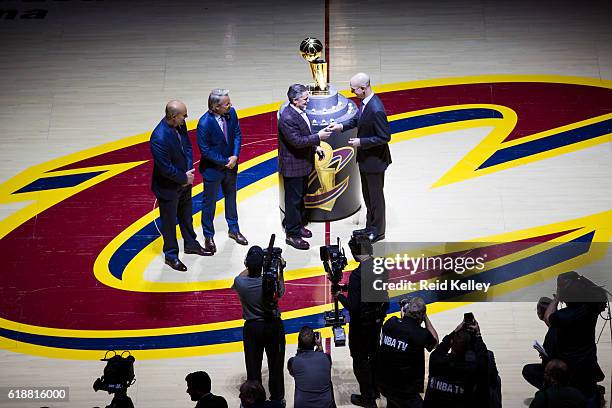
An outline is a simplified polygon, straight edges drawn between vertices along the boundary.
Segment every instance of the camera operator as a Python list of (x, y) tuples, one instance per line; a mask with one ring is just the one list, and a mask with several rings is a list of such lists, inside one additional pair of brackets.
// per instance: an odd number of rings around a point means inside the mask
[[(243, 338), (247, 379), (261, 382), (261, 370), (264, 349), (267, 357), (269, 373), (269, 383), (270, 399), (284, 403), (284, 378), (285, 334), (277, 299), (267, 299), (264, 295), (262, 273), (262, 269), (264, 265), (264, 252), (260, 246), (252, 246), (247, 253), (244, 263), (246, 267), (234, 280), (233, 288), (239, 295), (245, 321), (243, 329)], [(281, 267), (279, 277), (280, 290), (278, 292), (278, 299), (284, 294), (284, 281)]]
[[(423, 393), (423, 388), (425, 369), (425, 348), (429, 351), (433, 350), (438, 343), (438, 335), (426, 313), (426, 305), (421, 297), (402, 299), (401, 304), (400, 318), (392, 317), (386, 321), (382, 328), (381, 344), (378, 352), (376, 378), (379, 389), (387, 399), (387, 407), (393, 407), (418, 408), (422, 407), (423, 401), (419, 393)], [(421, 327), (422, 323), (425, 323), (425, 327)]]
[(324, 408), (335, 408), (333, 389), (331, 378), (331, 358), (329, 354), (323, 353), (320, 334), (314, 332), (312, 328), (305, 326), (300, 330), (298, 337), (298, 348), (296, 356), (290, 358), (287, 365), (290, 375), (294, 377), (295, 381), (294, 408), (307, 408), (311, 407)]
[[(378, 394), (374, 377), (374, 360), (379, 346), (381, 328), (389, 306), (388, 301), (374, 302), (363, 302), (362, 285), (365, 292), (372, 289), (371, 283), (374, 279), (371, 236), (355, 231), (349, 242), (349, 247), (354, 258), (360, 265), (350, 273), (347, 297), (340, 293), (336, 294), (338, 299), (349, 313), (349, 346), (350, 354), (353, 360), (353, 372), (359, 384), (360, 394), (351, 394), (351, 404), (367, 407), (375, 407)], [(388, 299), (386, 292), (380, 296)]]
[(548, 297), (542, 297), (538, 302), (536, 310), (538, 318), (543, 321), (547, 325), (548, 329), (542, 346), (544, 350), (545, 354), (540, 353), (541, 363), (528, 364), (523, 367), (522, 374), (524, 378), (527, 382), (540, 390), (544, 389), (544, 368), (549, 361), (555, 358), (556, 354), (556, 328), (550, 326), (544, 319), (544, 315), (548, 307), (553, 300)]
[[(545, 322), (557, 332), (557, 348), (556, 357), (566, 363), (569, 368), (570, 378), (569, 383), (582, 392), (588, 402), (587, 407), (600, 407), (600, 397), (596, 382), (603, 381), (604, 375), (598, 363), (595, 336), (596, 325), (599, 314), (602, 310), (602, 304), (606, 299), (605, 294), (591, 293), (596, 287), (593, 283), (574, 272), (558, 275), (557, 286), (558, 297), (554, 296), (544, 315)], [(566, 307), (562, 309), (557, 309), (560, 301), (565, 302)]]
[(423, 407), (428, 408), (456, 408), (489, 407), (488, 391), (488, 386), (482, 382), (487, 378), (489, 363), (489, 354), (480, 334), (478, 323), (474, 319), (468, 322), (464, 320), (453, 332), (445, 336), (442, 341), (430, 355), (429, 366), (429, 376)]

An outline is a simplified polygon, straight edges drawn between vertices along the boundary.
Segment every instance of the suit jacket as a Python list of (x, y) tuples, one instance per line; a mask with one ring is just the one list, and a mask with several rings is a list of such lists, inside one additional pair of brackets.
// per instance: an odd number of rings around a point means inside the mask
[(219, 180), (226, 171), (237, 172), (238, 167), (237, 165), (231, 170), (225, 167), (230, 156), (234, 156), (239, 157), (241, 145), (241, 132), (238, 118), (235, 109), (231, 108), (229, 114), (229, 118), (227, 121), (228, 137), (227, 142), (223, 132), (213, 113), (208, 110), (200, 119), (197, 126), (197, 141), (201, 156), (199, 166), (199, 170), (205, 180), (214, 181)]
[(224, 397), (215, 395), (211, 393), (209, 393), (198, 401), (195, 408), (227, 408), (228, 405)]
[(343, 130), (349, 130), (357, 125), (357, 136), (360, 140), (361, 145), (357, 150), (357, 155), (356, 159), (359, 165), (360, 172), (367, 173), (377, 173), (384, 172), (388, 166), (392, 162), (388, 143), (390, 140), (390, 131), (385, 110), (381, 100), (375, 93), (366, 105), (361, 115), (357, 114), (350, 120), (343, 124)]
[(293, 107), (287, 106), (282, 113), (278, 121), (279, 167), (279, 173), (285, 177), (301, 177), (310, 174), (314, 167), (314, 162), (315, 146), (319, 146), (319, 137), (317, 133), (313, 134), (305, 121)]
[(162, 119), (151, 134), (150, 141), (150, 147), (154, 162), (151, 191), (160, 199), (165, 200), (171, 200), (176, 198), (182, 185), (187, 184), (187, 177), (185, 173), (193, 167), (192, 150), (192, 146), (187, 133), (186, 124), (176, 129), (169, 126), (165, 119)]

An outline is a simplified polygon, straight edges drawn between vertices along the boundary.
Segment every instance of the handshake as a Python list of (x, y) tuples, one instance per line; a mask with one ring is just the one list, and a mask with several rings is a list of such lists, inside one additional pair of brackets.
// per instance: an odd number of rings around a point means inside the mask
[(340, 124), (331, 124), (329, 125), (323, 129), (319, 130), (318, 135), (320, 140), (323, 141), (329, 138), (333, 132), (342, 130), (342, 125)]

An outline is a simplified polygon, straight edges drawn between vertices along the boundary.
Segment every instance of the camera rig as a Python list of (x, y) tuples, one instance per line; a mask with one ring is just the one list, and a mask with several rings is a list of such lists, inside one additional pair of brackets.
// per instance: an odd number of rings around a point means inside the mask
[(338, 347), (346, 345), (346, 334), (343, 327), (346, 322), (345, 316), (339, 311), (339, 301), (337, 295), (338, 292), (347, 290), (347, 285), (341, 285), (340, 282), (342, 279), (344, 269), (348, 263), (344, 250), (340, 244), (340, 240), (338, 237), (336, 245), (328, 245), (320, 247), (320, 257), (327, 275), (328, 280), (331, 282), (331, 293), (334, 300), (334, 309), (330, 311), (326, 311), (324, 315), (325, 327), (332, 327), (334, 338), (334, 344)]
[(273, 303), (277, 302), (280, 295), (281, 286), (280, 279), (286, 265), (285, 261), (282, 257), (282, 249), (274, 246), (275, 238), (275, 234), (272, 234), (269, 243), (268, 247), (263, 250), (264, 254), (262, 273), (262, 285), (264, 300)]

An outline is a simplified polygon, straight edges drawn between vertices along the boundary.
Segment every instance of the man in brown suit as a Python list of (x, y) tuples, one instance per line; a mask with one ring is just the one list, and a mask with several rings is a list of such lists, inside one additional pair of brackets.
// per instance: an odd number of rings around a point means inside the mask
[(315, 133), (311, 130), (311, 126), (305, 110), (309, 100), (309, 90), (302, 84), (293, 84), (289, 88), (287, 93), (289, 104), (282, 113), (278, 121), (279, 169), (284, 187), (285, 215), (283, 222), (286, 234), (286, 243), (297, 249), (304, 250), (309, 249), (309, 244), (302, 238), (310, 238), (313, 233), (304, 227), (305, 221), (304, 199), (306, 192), (308, 176), (312, 171), (314, 166), (314, 154), (319, 145), (320, 141), (326, 140), (332, 134), (329, 128), (322, 129)]

